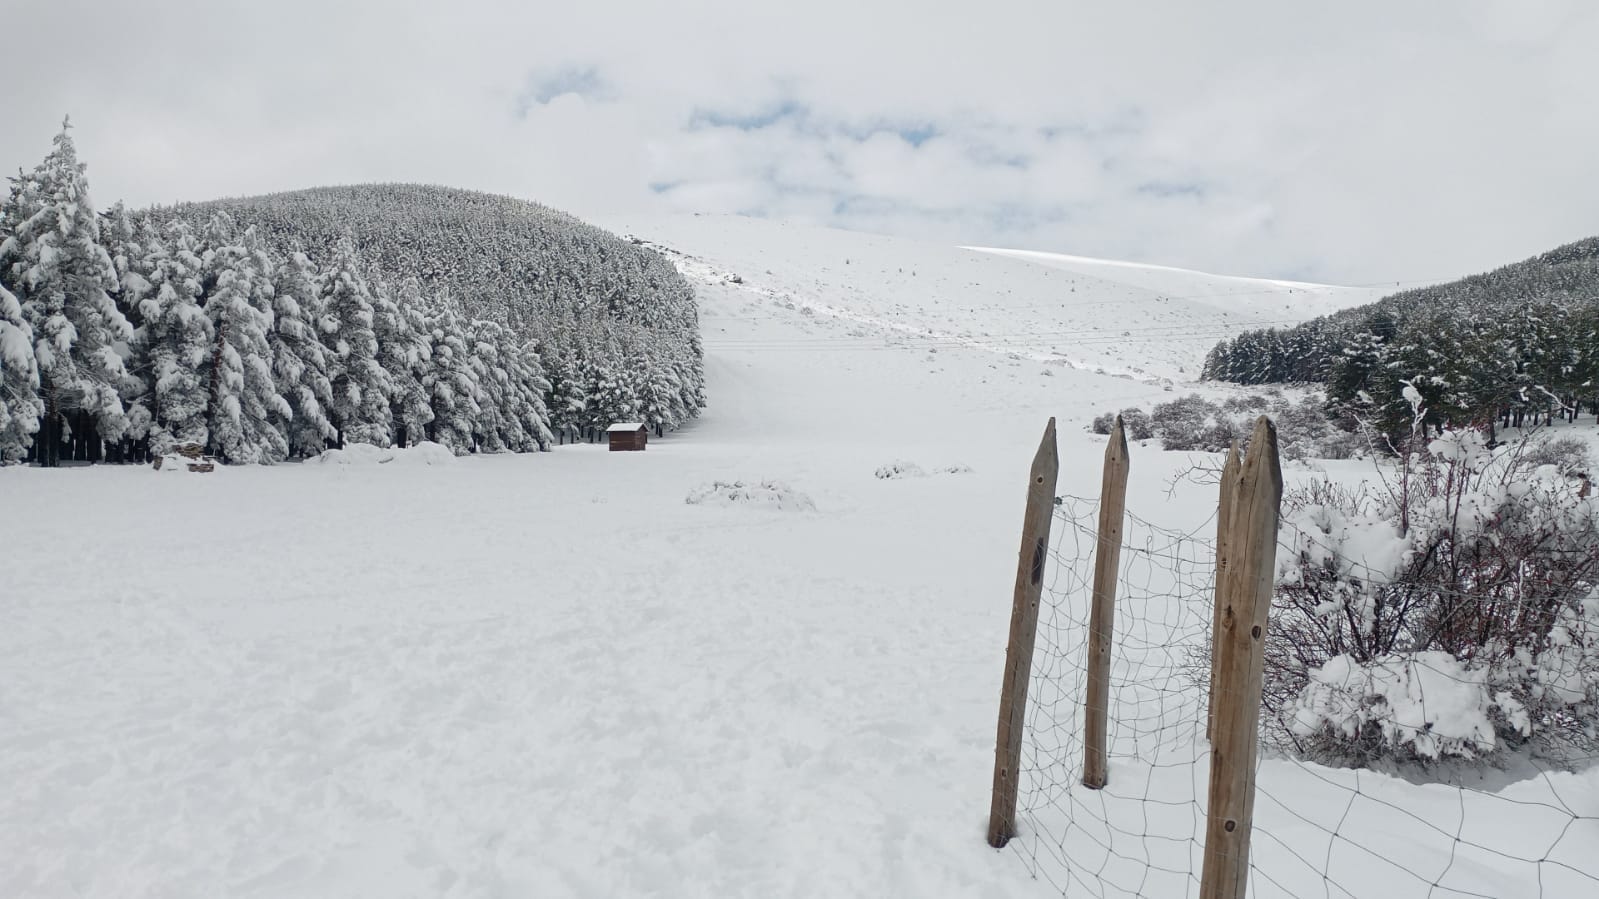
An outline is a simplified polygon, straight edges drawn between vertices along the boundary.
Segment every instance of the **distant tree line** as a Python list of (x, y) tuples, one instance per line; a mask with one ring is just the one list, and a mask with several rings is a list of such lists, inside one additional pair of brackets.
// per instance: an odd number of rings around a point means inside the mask
[(1311, 382), (1325, 385), (1331, 413), (1368, 420), (1390, 436), (1411, 432), (1414, 415), (1410, 399), (1419, 396), (1423, 413), (1418, 426), (1424, 433), (1452, 426), (1516, 426), (1599, 411), (1599, 238), (1590, 238), (1516, 264), (1454, 282), (1398, 293), (1371, 305), (1312, 320), (1295, 328), (1249, 331), (1217, 345), (1207, 357), (1201, 378), (1252, 384)]
[(595, 434), (614, 421), (637, 419), (662, 431), (695, 416), (704, 405), (702, 359), (692, 290), (660, 257), (555, 212), (504, 198), (467, 194), (468, 216), (437, 213), (454, 192), (417, 188), (344, 189), (131, 213), (120, 204), (96, 214), (69, 131), (64, 128), (41, 165), (14, 178), (0, 213), (0, 461), (136, 460), (195, 442), (229, 463), (270, 463), (312, 455), (347, 441), (402, 446), (432, 439), (459, 453), (542, 450), (563, 439)]

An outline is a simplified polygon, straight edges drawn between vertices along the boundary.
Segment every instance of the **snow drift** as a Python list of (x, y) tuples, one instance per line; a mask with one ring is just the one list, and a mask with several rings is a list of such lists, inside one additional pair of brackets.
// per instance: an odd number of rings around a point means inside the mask
[(440, 443), (423, 442), (408, 448), (383, 448), (369, 444), (351, 443), (340, 449), (328, 450), (308, 461), (315, 464), (353, 466), (363, 466), (395, 464), (401, 467), (407, 467), (451, 464), (456, 461), (454, 454)]

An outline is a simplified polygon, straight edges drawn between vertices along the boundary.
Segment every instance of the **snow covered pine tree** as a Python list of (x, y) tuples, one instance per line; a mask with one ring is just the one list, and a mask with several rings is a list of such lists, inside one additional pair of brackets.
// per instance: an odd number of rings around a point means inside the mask
[(414, 278), (408, 278), (401, 286), (398, 301), (393, 297), (386, 285), (380, 283), (374, 293), (374, 331), (378, 344), (378, 360), (390, 379), (391, 386), (390, 403), (394, 444), (401, 447), (417, 443), (424, 437), (427, 424), (432, 421), (434, 414), (420, 380), (427, 370), (431, 348), (424, 331), (426, 325), (422, 316), (420, 283)]
[(316, 282), (316, 269), (304, 253), (296, 251), (277, 268), (274, 283), (272, 328), (268, 335), (277, 393), (289, 403), (289, 416), (279, 420), (278, 425), (288, 439), (291, 457), (306, 457), (322, 452), (329, 442), (337, 439), (337, 431), (329, 419), (333, 389), (328, 374), (328, 352), (318, 336), (322, 305)]
[(423, 391), (428, 398), (433, 416), (427, 427), (429, 439), (448, 447), (458, 455), (468, 453), (474, 448), (472, 436), (482, 411), (479, 401), (480, 389), (472, 363), (459, 307), (452, 297), (444, 295), (425, 302), (426, 335), (430, 345), (429, 358), (420, 380)]
[(6, 239), (0, 246), (0, 268), (5, 268), (24, 319), (31, 325), (44, 412), (37, 456), (42, 465), (59, 465), (62, 439), (70, 435), (69, 414), (79, 427), (99, 432), (76, 434), (88, 459), (98, 458), (98, 439), (120, 439), (128, 421), (118, 388), (126, 373), (119, 347), (132, 337), (132, 329), (109, 295), (119, 287), (114, 265), (100, 241), (99, 222), (89, 197), (84, 165), (78, 161), (67, 121), (48, 155), (32, 173), (13, 179), (13, 189), (6, 207)]
[(180, 443), (208, 443), (207, 413), (209, 392), (201, 370), (213, 349), (214, 328), (200, 306), (202, 266), (194, 236), (185, 223), (175, 221), (168, 229), (169, 248), (149, 235), (145, 239), (147, 266), (151, 273), (152, 291), (139, 302), (139, 314), (143, 321), (135, 336), (136, 370), (144, 377), (144, 392), (135, 402), (134, 417), (147, 419), (151, 452), (164, 454)]
[(271, 351), (267, 336), (272, 324), (270, 262), (251, 229), (237, 242), (231, 240), (231, 222), (218, 214), (206, 236), (213, 245), (205, 255), (207, 283), (212, 285), (205, 302), (205, 312), (214, 330), (214, 349), (208, 362), (209, 403), (207, 413), (211, 448), (228, 463), (269, 463), (280, 461), (288, 457), (288, 442), (275, 423), (292, 414), (287, 402), (277, 393), (271, 369)]
[(31, 444), (44, 410), (39, 393), (40, 379), (34, 355), (32, 328), (23, 317), (20, 302), (0, 283), (0, 464), (21, 459)]
[(322, 328), (325, 342), (330, 347), (329, 374), (333, 389), (331, 418), (339, 434), (339, 443), (356, 442), (386, 447), (391, 443), (391, 422), (390, 397), (394, 389), (390, 378), (378, 360), (378, 345), (374, 330), (374, 311), (370, 289), (360, 270), (360, 263), (352, 238), (346, 233), (335, 247), (333, 258), (321, 278), (320, 293), (324, 309)]

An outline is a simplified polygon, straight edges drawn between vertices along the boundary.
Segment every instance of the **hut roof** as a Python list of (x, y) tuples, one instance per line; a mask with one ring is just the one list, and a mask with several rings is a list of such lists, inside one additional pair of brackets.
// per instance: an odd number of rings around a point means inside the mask
[(610, 425), (607, 429), (607, 433), (627, 433), (639, 431), (647, 427), (642, 423), (617, 423)]

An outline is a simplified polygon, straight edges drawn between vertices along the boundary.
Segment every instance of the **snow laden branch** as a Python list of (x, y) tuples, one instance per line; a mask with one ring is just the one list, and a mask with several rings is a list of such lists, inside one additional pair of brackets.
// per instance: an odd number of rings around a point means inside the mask
[(1269, 650), (1266, 705), (1277, 721), (1276, 735), (1312, 756), (1336, 762), (1365, 764), (1381, 759), (1433, 761), (1444, 758), (1479, 758), (1524, 747), (1550, 759), (1593, 750), (1599, 721), (1599, 507), (1564, 470), (1517, 444), (1491, 450), (1480, 431), (1446, 432), (1415, 455), (1404, 478), (1387, 480), (1387, 489), (1347, 488), (1325, 479), (1290, 491), (1286, 498)]

